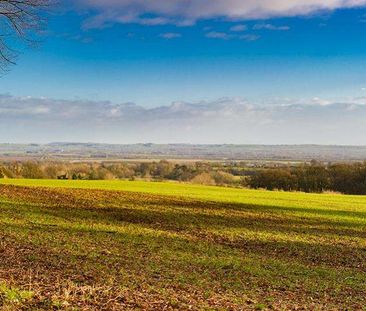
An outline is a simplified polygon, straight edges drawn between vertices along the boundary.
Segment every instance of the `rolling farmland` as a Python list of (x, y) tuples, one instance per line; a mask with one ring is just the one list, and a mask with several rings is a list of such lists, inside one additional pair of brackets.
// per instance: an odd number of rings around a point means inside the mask
[(174, 183), (111, 181), (4, 180), (0, 180), (0, 306), (5, 310), (136, 310), (292, 310), (296, 309), (363, 310), (366, 302), (366, 197), (325, 194), (286, 193), (199, 186)]

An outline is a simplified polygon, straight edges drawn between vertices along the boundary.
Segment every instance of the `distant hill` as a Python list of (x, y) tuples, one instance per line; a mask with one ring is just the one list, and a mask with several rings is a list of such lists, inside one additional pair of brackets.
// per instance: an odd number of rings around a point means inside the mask
[(279, 161), (306, 161), (314, 159), (321, 161), (359, 161), (366, 160), (366, 146), (335, 146), (313, 145), (200, 145), (178, 144), (133, 144), (119, 145), (88, 143), (61, 143), (57, 142), (48, 144), (0, 144), (0, 157), (3, 159), (22, 159), (26, 158), (39, 159), (66, 159), (70, 160), (101, 159), (117, 160), (118, 159), (186, 159), (209, 160), (257, 160), (262, 161), (266, 160)]

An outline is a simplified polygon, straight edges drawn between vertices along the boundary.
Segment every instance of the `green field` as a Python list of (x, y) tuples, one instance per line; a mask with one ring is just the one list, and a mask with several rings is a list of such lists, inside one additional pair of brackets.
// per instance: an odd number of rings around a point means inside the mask
[(0, 183), (0, 309), (9, 310), (234, 310), (366, 310), (366, 196), (352, 196), (258, 191), (171, 183), (112, 181), (75, 181), (15, 180), (3, 179)]

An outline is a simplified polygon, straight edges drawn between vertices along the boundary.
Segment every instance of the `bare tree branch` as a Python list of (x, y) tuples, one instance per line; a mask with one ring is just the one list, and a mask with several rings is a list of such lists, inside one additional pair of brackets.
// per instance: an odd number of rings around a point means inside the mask
[(51, 0), (0, 0), (0, 70), (4, 70), (9, 64), (14, 64), (16, 59), (17, 53), (16, 47), (21, 42), (31, 45), (35, 43), (34, 36), (35, 33), (40, 32), (45, 22), (41, 15), (41, 9), (47, 8)]

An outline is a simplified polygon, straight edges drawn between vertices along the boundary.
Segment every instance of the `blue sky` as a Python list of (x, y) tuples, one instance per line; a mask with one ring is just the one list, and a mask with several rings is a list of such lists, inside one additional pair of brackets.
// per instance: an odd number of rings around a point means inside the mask
[[(269, 107), (287, 104), (305, 106), (312, 113), (303, 120), (306, 124), (319, 125), (325, 120), (318, 120), (312, 108), (315, 102), (334, 108), (338, 103), (363, 106), (366, 88), (366, 1), (314, 0), (276, 1), (208, 0), (186, 1), (191, 4), (185, 7), (180, 0), (171, 1), (113, 0), (102, 1), (80, 0), (70, 2), (66, 1), (50, 14), (48, 28), (42, 37), (42, 43), (38, 49), (24, 49), (16, 66), (10, 68), (10, 72), (0, 78), (0, 92), (3, 96), (3, 105), (16, 101), (33, 106), (36, 99), (58, 102), (65, 101), (69, 104), (90, 102), (90, 106), (110, 104), (115, 105), (130, 103), (149, 111), (163, 107), (171, 107), (176, 102), (199, 106), (215, 105), (222, 98), (231, 105), (236, 105), (238, 101), (258, 107)], [(43, 139), (39, 129), (34, 128), (33, 135), (27, 134), (27, 141), (42, 140), (97, 140), (111, 142), (157, 141), (162, 142), (214, 142), (208, 135), (193, 139), (181, 128), (175, 129), (176, 137), (164, 137), (164, 131), (151, 137), (139, 135), (133, 138), (121, 135), (112, 139), (110, 133), (102, 130), (93, 136), (71, 134)], [(341, 140), (335, 130), (323, 139), (305, 133), (299, 138), (286, 136), (286, 130), (283, 135), (254, 137), (247, 134), (232, 139), (223, 137), (217, 142), (254, 143), (347, 143), (347, 137)], [(2, 134), (0, 140), (21, 141), (25, 136), (20, 131), (9, 136)], [(34, 116), (21, 115), (16, 121), (21, 125), (34, 121)], [(366, 144), (366, 140), (355, 139), (350, 132), (349, 143)], [(113, 129), (122, 132), (126, 130), (126, 123), (120, 120), (121, 124)], [(8, 110), (0, 108), (0, 118), (7, 119)], [(240, 134), (244, 129), (238, 124), (236, 129)], [(334, 126), (342, 120), (335, 118)], [(287, 123), (296, 123), (291, 119)], [(282, 119), (289, 119), (286, 114)]]

